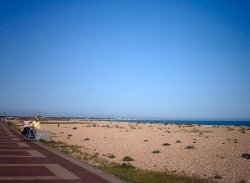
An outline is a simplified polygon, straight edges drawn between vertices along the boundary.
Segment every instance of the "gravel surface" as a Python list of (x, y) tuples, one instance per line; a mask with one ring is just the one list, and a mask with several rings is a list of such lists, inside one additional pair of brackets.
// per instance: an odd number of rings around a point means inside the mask
[[(231, 182), (233, 183), (243, 181), (250, 182), (250, 160), (240, 156), (245, 153), (250, 153), (250, 127), (244, 127), (245, 130), (238, 126), (220, 126), (198, 125), (174, 125), (154, 124), (106, 122), (93, 122), (83, 121), (82, 124), (61, 124), (58, 128), (58, 124), (46, 124), (42, 125), (42, 129), (49, 130), (53, 133), (53, 140), (59, 140), (71, 144), (83, 146), (83, 151), (93, 154), (98, 152), (100, 157), (118, 163), (122, 163), (122, 159), (126, 156), (132, 157), (135, 160), (130, 163), (142, 169), (160, 171), (166, 170), (188, 175), (197, 175), (201, 177), (211, 179), (220, 182)], [(116, 158), (109, 158), (108, 155), (114, 155)], [(157, 150), (160, 153), (152, 153)], [(73, 136), (68, 138), (69, 133)], [(164, 143), (171, 144), (163, 146)], [(178, 140), (182, 142), (179, 143), (175, 142)]]

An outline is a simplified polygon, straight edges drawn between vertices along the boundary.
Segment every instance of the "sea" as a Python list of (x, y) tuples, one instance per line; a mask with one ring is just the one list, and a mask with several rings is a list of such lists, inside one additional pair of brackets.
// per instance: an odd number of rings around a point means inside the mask
[(104, 121), (121, 122), (127, 122), (144, 123), (153, 123), (170, 124), (189, 124), (206, 125), (219, 125), (236, 126), (250, 126), (250, 121), (224, 121), (220, 120), (216, 121), (208, 120), (147, 120), (129, 119), (107, 119)]

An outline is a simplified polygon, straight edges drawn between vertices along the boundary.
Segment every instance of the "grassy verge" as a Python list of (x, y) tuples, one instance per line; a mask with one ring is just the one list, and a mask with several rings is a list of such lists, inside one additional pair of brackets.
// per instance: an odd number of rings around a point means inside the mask
[(108, 166), (101, 167), (105, 170), (121, 178), (126, 181), (134, 183), (188, 183), (200, 183), (209, 182), (206, 180), (194, 177), (183, 176), (168, 172), (159, 172), (136, 169), (132, 166), (127, 166), (116, 164), (111, 164)]
[(7, 124), (15, 129), (20, 132), (22, 131), (22, 124), (20, 123), (16, 123), (9, 121), (8, 120)]
[(74, 145), (70, 145), (63, 142), (57, 141), (52, 141), (48, 142), (44, 141), (41, 141), (42, 143), (51, 147), (64, 153), (73, 157), (89, 163), (95, 166), (102, 166), (108, 164), (108, 161), (99, 157), (99, 153), (96, 153), (93, 155), (87, 153), (82, 151), (82, 148), (84, 147)]
[(204, 183), (209, 181), (207, 180), (196, 177), (193, 177), (178, 175), (174, 173), (170, 172), (161, 172), (149, 171), (138, 169), (133, 166), (130, 164), (124, 163), (122, 164), (110, 163), (106, 160), (100, 157), (98, 153), (91, 155), (82, 151), (82, 146), (70, 145), (62, 142), (58, 142), (52, 141), (50, 142), (42, 142), (45, 144), (51, 147), (67, 154), (73, 157), (89, 163), (117, 176), (124, 180), (128, 182), (135, 183), (191, 183)]

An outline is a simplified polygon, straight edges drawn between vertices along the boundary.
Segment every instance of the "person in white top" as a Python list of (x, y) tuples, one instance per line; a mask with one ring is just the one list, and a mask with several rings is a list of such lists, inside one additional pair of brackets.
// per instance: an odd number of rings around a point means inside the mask
[(22, 134), (25, 135), (27, 134), (29, 129), (30, 129), (30, 125), (28, 120), (24, 120), (23, 123), (23, 129)]

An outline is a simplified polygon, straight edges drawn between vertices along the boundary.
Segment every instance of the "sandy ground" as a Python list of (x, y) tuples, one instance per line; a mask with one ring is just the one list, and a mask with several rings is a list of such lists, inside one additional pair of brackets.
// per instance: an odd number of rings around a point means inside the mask
[[(197, 175), (204, 178), (212, 179), (219, 182), (250, 182), (250, 161), (240, 156), (245, 153), (250, 153), (250, 127), (246, 127), (244, 132), (243, 127), (233, 126), (219, 126), (197, 125), (175, 125), (131, 123), (105, 122), (93, 121), (95, 122), (82, 121), (82, 124), (59, 124), (43, 124), (42, 129), (52, 131), (53, 140), (58, 141), (62, 141), (71, 144), (82, 146), (85, 152), (92, 154), (99, 153), (101, 157), (111, 162), (122, 163), (122, 159), (126, 156), (129, 156), (136, 160), (130, 163), (142, 169), (160, 171), (166, 170), (188, 175)], [(186, 146), (191, 146), (195, 149), (187, 149)], [(109, 158), (108, 155), (114, 155), (116, 158)], [(158, 149), (159, 153), (152, 153)], [(215, 179), (215, 177), (223, 177), (219, 179)]]

